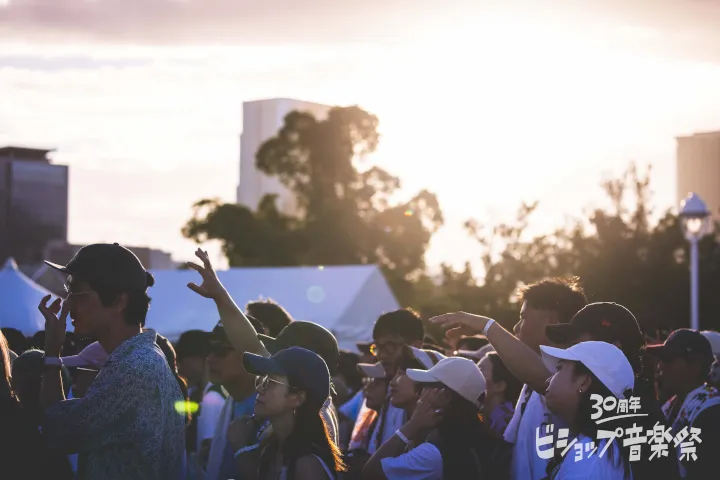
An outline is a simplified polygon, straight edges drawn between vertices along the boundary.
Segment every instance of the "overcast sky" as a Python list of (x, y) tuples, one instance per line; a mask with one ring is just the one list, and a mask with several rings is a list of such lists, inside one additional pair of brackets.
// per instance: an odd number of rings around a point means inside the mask
[[(0, 0), (0, 143), (56, 148), (55, 161), (71, 165), (70, 240), (74, 242), (115, 241), (164, 248), (187, 259), (193, 247), (178, 234), (194, 200), (211, 195), (234, 201), (237, 179), (242, 102), (258, 98), (287, 96), (333, 104), (359, 104), (380, 116), (383, 138), (377, 162), (402, 178), (407, 196), (425, 186), (438, 193), (450, 224), (434, 243), (430, 261), (461, 262), (471, 254), (460, 227), (467, 216), (501, 218), (524, 200), (541, 200), (538, 224), (548, 229), (598, 199), (598, 183), (603, 173), (620, 171), (631, 159), (655, 165), (657, 203), (664, 208), (674, 204), (674, 135), (720, 128), (720, 10), (716, 1), (704, 0), (544, 0), (484, 1), (338, 0)], [(470, 164), (471, 174), (455, 175)]]

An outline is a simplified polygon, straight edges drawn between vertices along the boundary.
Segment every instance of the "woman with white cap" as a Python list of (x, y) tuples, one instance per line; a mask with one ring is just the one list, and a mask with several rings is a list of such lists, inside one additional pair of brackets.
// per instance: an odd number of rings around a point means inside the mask
[(500, 443), (491, 437), (479, 414), (485, 392), (485, 380), (478, 366), (471, 360), (459, 357), (443, 358), (429, 370), (407, 369), (403, 374), (423, 391), (410, 420), (370, 458), (363, 472), (363, 479), (379, 480), (392, 479), (440, 480), (471, 479), (475, 480), (508, 478), (509, 457), (500, 458)]
[[(611, 480), (632, 478), (629, 461), (626, 457), (628, 451), (620, 447), (622, 438), (598, 439), (598, 430), (615, 432), (632, 426), (633, 418), (611, 420), (606, 417), (607, 424), (597, 417), (598, 409), (604, 414), (601, 404), (609, 397), (614, 397), (617, 401), (606, 404), (618, 403), (617, 400), (629, 400), (634, 384), (634, 374), (633, 369), (623, 352), (615, 346), (605, 342), (590, 341), (579, 343), (567, 349), (562, 349), (546, 346), (540, 346), (546, 367), (557, 372), (549, 379), (545, 397), (548, 408), (568, 425), (567, 445), (574, 444), (572, 448), (555, 448), (555, 453), (547, 468), (548, 480), (574, 478)], [(611, 417), (616, 413), (611, 411), (604, 416)], [(595, 395), (599, 395), (603, 401), (599, 403)], [(540, 431), (539, 437), (546, 435), (546, 431)], [(608, 440), (614, 443), (607, 447)], [(562, 450), (567, 450), (563, 457)]]

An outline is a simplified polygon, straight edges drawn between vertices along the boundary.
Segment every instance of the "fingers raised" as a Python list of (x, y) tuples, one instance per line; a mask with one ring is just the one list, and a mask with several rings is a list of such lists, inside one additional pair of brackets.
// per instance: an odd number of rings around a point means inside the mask
[(201, 260), (203, 264), (206, 269), (210, 269), (212, 268), (207, 251), (203, 251), (202, 249), (198, 248), (195, 253), (196, 256)]

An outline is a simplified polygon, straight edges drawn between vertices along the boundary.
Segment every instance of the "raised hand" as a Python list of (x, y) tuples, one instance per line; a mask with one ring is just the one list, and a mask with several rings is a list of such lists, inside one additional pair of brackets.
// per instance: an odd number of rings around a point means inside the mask
[(187, 262), (187, 266), (197, 271), (202, 276), (202, 281), (200, 285), (191, 282), (187, 284), (188, 288), (200, 295), (206, 298), (214, 299), (223, 294), (225, 291), (214, 270), (209, 259), (207, 252), (198, 248), (195, 254), (202, 262), (202, 266), (192, 262)]
[(431, 429), (436, 427), (442, 419), (449, 403), (450, 396), (443, 388), (425, 388), (422, 393), (411, 419), (411, 420), (419, 429)]
[(41, 301), (38, 308), (45, 318), (45, 356), (60, 356), (64, 342), (65, 342), (67, 317), (69, 312), (67, 302), (62, 303), (60, 298), (55, 299), (48, 307), (47, 302), (51, 299), (51, 295), (47, 295)]
[(446, 336), (451, 339), (462, 334), (467, 334), (472, 335), (482, 332), (488, 322), (489, 318), (464, 312), (455, 312), (441, 315), (431, 318), (430, 322), (446, 330)]

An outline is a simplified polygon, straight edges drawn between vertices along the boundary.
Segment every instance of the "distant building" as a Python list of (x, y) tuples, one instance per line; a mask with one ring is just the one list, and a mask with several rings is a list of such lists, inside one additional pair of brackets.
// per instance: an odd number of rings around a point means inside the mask
[(240, 161), (240, 178), (237, 190), (237, 203), (255, 210), (263, 196), (267, 194), (278, 194), (277, 204), (280, 211), (289, 214), (295, 213), (297, 209), (295, 198), (280, 182), (277, 178), (265, 175), (256, 168), (256, 154), (261, 145), (267, 140), (275, 136), (283, 125), (285, 116), (292, 111), (302, 111), (311, 113), (320, 119), (325, 119), (331, 106), (291, 99), (282, 99), (278, 98), (253, 101), (243, 103), (243, 128), (240, 141), (241, 146)]
[(51, 164), (47, 156), (52, 150), (8, 146), (0, 149), (0, 258), (14, 257), (18, 264), (34, 263), (42, 260), (42, 253), (48, 243), (54, 241), (66, 241), (68, 228), (68, 166)]
[(720, 219), (720, 132), (709, 132), (707, 133), (699, 133), (689, 136), (677, 138), (677, 200), (678, 204), (687, 197), (689, 192), (695, 192), (704, 200), (716, 219)]

